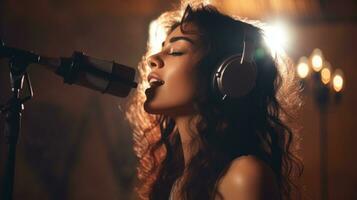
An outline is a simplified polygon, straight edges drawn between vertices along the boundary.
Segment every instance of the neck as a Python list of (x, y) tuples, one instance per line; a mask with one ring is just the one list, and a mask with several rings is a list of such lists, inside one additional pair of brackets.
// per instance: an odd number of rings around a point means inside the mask
[[(180, 116), (175, 118), (175, 122), (180, 136), (184, 158), (185, 166), (186, 167), (193, 154), (196, 150), (191, 147), (193, 147), (191, 141), (192, 143), (193, 136), (197, 135), (196, 125), (197, 119), (197, 115), (187, 115), (183, 116)], [(192, 119), (191, 121), (189, 120)]]

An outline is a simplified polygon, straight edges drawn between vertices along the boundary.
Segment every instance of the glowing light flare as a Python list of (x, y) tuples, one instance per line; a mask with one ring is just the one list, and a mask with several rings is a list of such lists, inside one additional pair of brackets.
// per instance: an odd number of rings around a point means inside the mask
[(280, 22), (275, 22), (274, 24), (270, 25), (268, 25), (265, 29), (265, 37), (264, 39), (266, 44), (274, 51), (279, 51), (286, 45), (289, 40), (287, 39), (289, 38), (288, 35), (287, 27), (284, 23)]
[(166, 36), (166, 32), (158, 22), (159, 21), (155, 20), (151, 22), (149, 26), (149, 42), (151, 53), (152, 54), (154, 54), (160, 51), (162, 47), (161, 46), (162, 42), (165, 40)]
[(334, 74), (332, 84), (333, 82), (333, 87), (336, 92), (340, 92), (343, 88), (344, 82), (342, 70), (338, 69), (336, 69)]
[(299, 60), (299, 62), (297, 66), (297, 73), (299, 77), (303, 79), (307, 77), (308, 75), (310, 70), (308, 65), (308, 61), (306, 57), (301, 57)]
[(312, 67), (314, 71), (318, 72), (322, 69), (323, 65), (323, 59), (322, 52), (321, 50), (316, 48), (316, 49), (313, 50), (311, 58)]

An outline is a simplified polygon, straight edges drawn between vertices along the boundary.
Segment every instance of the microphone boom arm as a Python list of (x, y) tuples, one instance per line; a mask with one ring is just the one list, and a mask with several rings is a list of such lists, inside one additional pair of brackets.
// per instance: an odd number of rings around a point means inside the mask
[[(22, 112), (24, 108), (24, 103), (33, 97), (33, 92), (31, 82), (28, 74), (27, 69), (30, 64), (35, 63), (46, 66), (50, 70), (63, 77), (65, 83), (71, 84), (75, 83), (89, 88), (101, 91), (103, 93), (108, 93), (116, 96), (123, 97), (127, 96), (132, 88), (136, 88), (138, 83), (134, 82), (135, 74), (135, 70), (129, 67), (113, 62), (109, 62), (89, 57), (80, 52), (76, 52), (69, 58), (52, 58), (38, 55), (32, 52), (20, 49), (8, 47), (0, 39), (0, 58), (9, 58), (10, 76), (12, 95), (9, 101), (4, 105), (0, 105), (0, 114), (4, 114), (6, 120), (4, 133), (8, 147), (7, 157), (5, 161), (5, 166), (4, 189), (0, 199), (8, 200), (12, 200), (13, 192), (16, 151), (16, 146), (20, 133)], [(21, 95), (23, 87), (23, 82), (25, 78), (29, 92), (29, 96), (22, 98)]]

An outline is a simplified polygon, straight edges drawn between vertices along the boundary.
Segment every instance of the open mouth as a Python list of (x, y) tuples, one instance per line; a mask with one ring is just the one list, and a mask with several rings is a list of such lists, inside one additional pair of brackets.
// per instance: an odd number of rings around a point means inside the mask
[(156, 92), (156, 88), (157, 88), (163, 85), (165, 82), (162, 80), (160, 78), (157, 74), (151, 73), (150, 73), (148, 77), (148, 80), (150, 87), (145, 90), (145, 93), (147, 97), (151, 97), (154, 96), (155, 92)]
[(151, 88), (156, 87), (158, 87), (164, 84), (164, 81), (162, 80), (160, 80), (156, 78), (151, 78), (149, 83)]
[(148, 97), (150, 97), (154, 95), (155, 91), (155, 88), (157, 87), (150, 87), (145, 90), (145, 95)]
[(156, 88), (157, 88), (163, 85), (164, 83), (164, 81), (156, 79), (157, 80), (152, 79), (151, 81), (150, 79), (149, 85), (150, 83), (150, 87), (145, 90), (146, 97), (147, 96), (153, 96), (156, 90)]

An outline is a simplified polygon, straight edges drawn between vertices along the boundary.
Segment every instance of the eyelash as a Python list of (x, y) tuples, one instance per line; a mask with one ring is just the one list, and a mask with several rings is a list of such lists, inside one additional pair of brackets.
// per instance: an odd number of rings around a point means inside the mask
[(168, 51), (168, 55), (175, 56), (179, 56), (183, 55), (183, 52), (179, 51), (176, 50), (175, 52), (175, 49), (171, 47)]
[(169, 52), (169, 55), (176, 56), (184, 55), (183, 54), (183, 52)]

